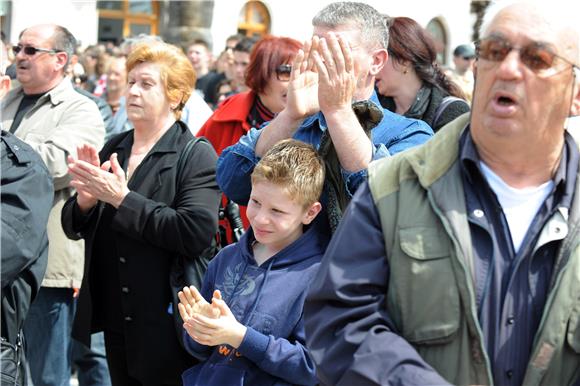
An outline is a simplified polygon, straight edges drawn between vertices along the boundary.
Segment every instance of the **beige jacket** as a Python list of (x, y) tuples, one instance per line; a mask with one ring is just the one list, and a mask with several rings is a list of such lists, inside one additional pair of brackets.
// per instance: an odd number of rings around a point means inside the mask
[[(95, 103), (74, 90), (69, 80), (64, 79), (61, 83), (40, 98), (37, 102), (26, 114), (15, 132), (16, 136), (23, 140), (39, 153), (49, 170), (53, 178), (55, 194), (53, 205), (49, 218), (48, 227), (49, 250), (48, 267), (41, 286), (61, 288), (79, 288), (82, 280), (84, 257), (84, 241), (70, 241), (65, 235), (61, 223), (61, 212), (64, 202), (75, 193), (69, 186), (70, 179), (68, 175), (66, 158), (68, 154), (76, 155), (76, 146), (87, 142), (101, 149), (105, 133), (103, 121)], [(1, 107), (2, 128), (9, 130), (23, 96), (23, 89), (19, 86), (11, 91), (5, 98)]]

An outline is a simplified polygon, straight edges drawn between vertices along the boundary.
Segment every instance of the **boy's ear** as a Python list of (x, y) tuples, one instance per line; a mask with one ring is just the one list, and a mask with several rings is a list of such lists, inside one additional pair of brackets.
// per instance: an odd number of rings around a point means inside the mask
[(309, 207), (304, 215), (302, 222), (305, 226), (311, 223), (321, 210), (322, 206), (320, 202), (315, 202)]

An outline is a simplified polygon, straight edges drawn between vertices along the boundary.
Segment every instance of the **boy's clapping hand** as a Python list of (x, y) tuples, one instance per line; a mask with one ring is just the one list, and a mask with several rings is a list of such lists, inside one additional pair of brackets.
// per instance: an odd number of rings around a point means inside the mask
[[(217, 318), (220, 316), (220, 312), (218, 308), (207, 302), (199, 292), (196, 287), (192, 286), (188, 287), (184, 287), (183, 291), (179, 291), (178, 295), (180, 302), (178, 306), (180, 314), (184, 322), (186, 322), (195, 314), (201, 314), (209, 318)], [(213, 296), (221, 299), (221, 294), (219, 290), (215, 290)]]
[(247, 330), (246, 326), (239, 323), (225, 302), (221, 297), (220, 291), (215, 291), (211, 306), (219, 310), (220, 316), (217, 318), (212, 318), (197, 312), (185, 322), (185, 327), (191, 337), (198, 343), (209, 346), (215, 346), (223, 344), (227, 344), (237, 349), (242, 342)]

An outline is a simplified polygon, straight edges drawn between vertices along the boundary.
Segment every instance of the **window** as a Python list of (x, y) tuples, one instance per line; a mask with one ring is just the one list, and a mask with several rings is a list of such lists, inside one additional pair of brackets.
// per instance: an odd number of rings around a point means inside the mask
[(270, 14), (265, 5), (259, 1), (250, 1), (245, 4), (240, 13), (238, 25), (238, 32), (246, 35), (247, 36), (253, 36), (260, 37), (270, 32), (271, 22)]
[(123, 1), (97, 1), (97, 7), (99, 11), (98, 41), (111, 41), (116, 43), (120, 42), (122, 38), (140, 34), (158, 34), (159, 1), (121, 0)]
[(431, 35), (433, 38), (436, 46), (437, 54), (437, 59), (439, 63), (443, 65), (447, 64), (447, 51), (446, 53), (448, 43), (447, 40), (447, 34), (445, 28), (443, 24), (438, 18), (433, 19), (427, 24), (426, 29)]

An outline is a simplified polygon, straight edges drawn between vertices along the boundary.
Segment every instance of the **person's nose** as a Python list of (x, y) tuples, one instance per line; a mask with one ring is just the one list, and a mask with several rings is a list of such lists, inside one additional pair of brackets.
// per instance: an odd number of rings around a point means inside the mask
[(522, 75), (522, 71), (525, 66), (521, 60), (518, 50), (511, 50), (503, 60), (499, 64), (497, 72), (497, 76), (503, 79), (508, 80), (520, 79)]
[(139, 90), (140, 90), (136, 82), (132, 84), (128, 84), (128, 88), (127, 91), (128, 95), (135, 96), (139, 95)]
[(255, 222), (261, 225), (265, 225), (268, 224), (269, 220), (268, 216), (267, 215), (263, 209), (259, 209), (261, 210), (258, 210), (255, 216)]

